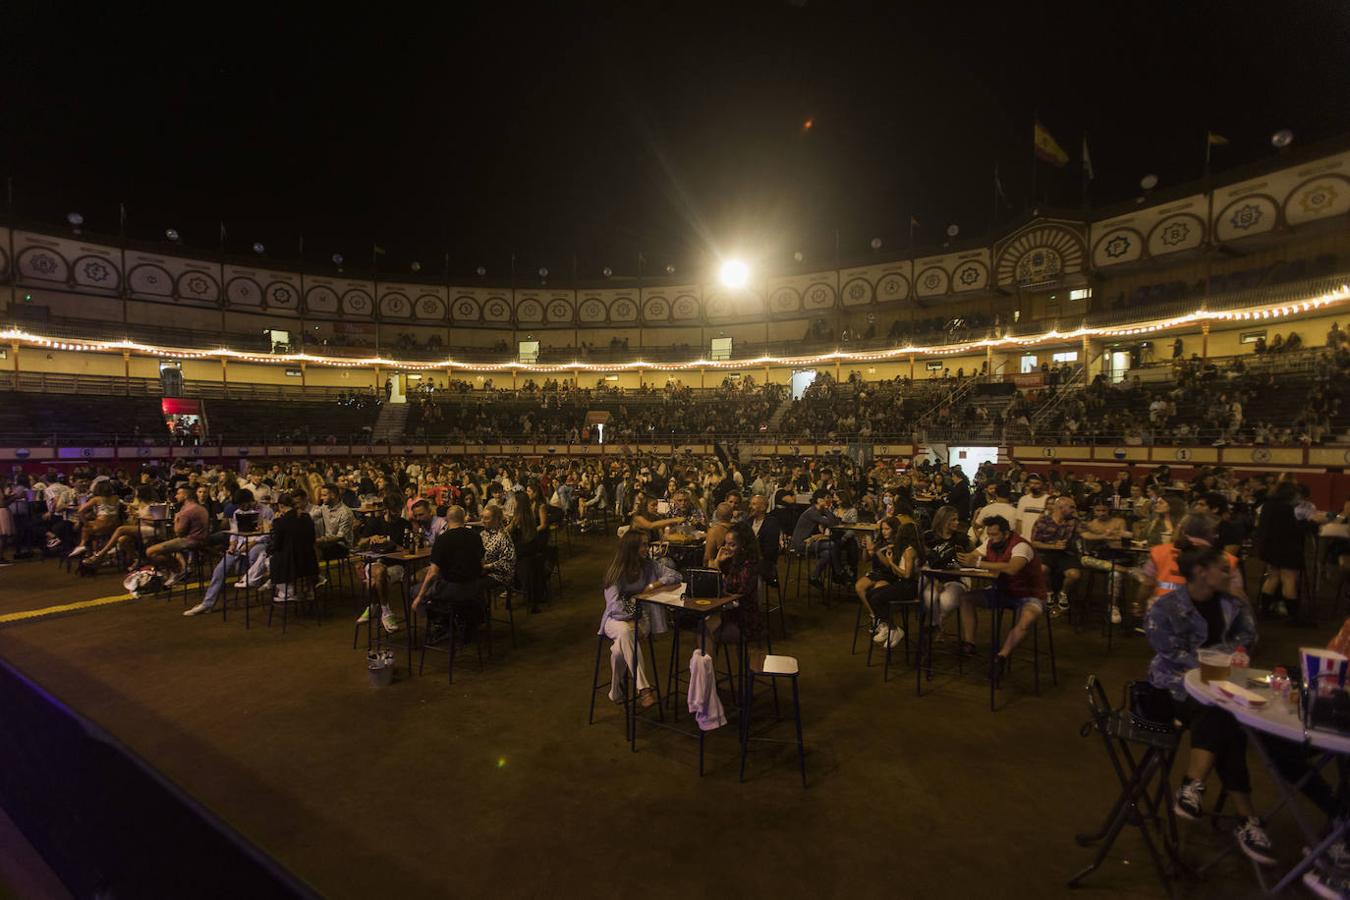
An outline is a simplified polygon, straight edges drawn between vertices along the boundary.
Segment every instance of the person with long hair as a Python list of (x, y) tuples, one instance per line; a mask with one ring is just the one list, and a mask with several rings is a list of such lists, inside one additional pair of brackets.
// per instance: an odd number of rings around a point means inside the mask
[(735, 627), (741, 637), (747, 640), (758, 640), (764, 633), (764, 624), (759, 599), (759, 586), (761, 575), (761, 560), (759, 543), (749, 523), (740, 521), (727, 530), (714, 562), (722, 575), (724, 594), (740, 596), (736, 609), (730, 610), (718, 621), (719, 616), (711, 616), (708, 625), (709, 631), (714, 633), (716, 640), (726, 640), (732, 637), (723, 627), (728, 624)]
[(137, 486), (129, 511), (130, 524), (121, 525), (116, 528), (102, 547), (89, 558), (90, 563), (98, 563), (108, 554), (119, 550), (127, 551), (132, 561), (129, 571), (135, 569), (140, 549), (149, 545), (157, 535), (154, 526), (149, 524), (152, 520), (150, 508), (155, 502), (155, 492), (152, 487), (145, 485)]
[[(635, 672), (639, 701), (645, 708), (654, 704), (648, 670), (650, 663), (641, 649), (641, 638), (650, 632), (660, 633), (666, 630), (664, 616), (655, 615), (635, 599), (638, 594), (661, 587), (680, 583), (683, 577), (677, 572), (649, 559), (647, 532), (633, 528), (620, 539), (614, 556), (607, 568), (602, 583), (605, 605), (598, 633), (611, 639), (611, 686), (609, 698), (617, 703), (624, 699), (619, 686), (626, 672)], [(625, 669), (620, 669), (620, 659)]]
[(1151, 546), (1171, 543), (1176, 532), (1176, 527), (1186, 514), (1186, 506), (1184, 501), (1178, 494), (1160, 495), (1151, 504), (1149, 518), (1140, 520), (1136, 526), (1139, 530), (1139, 539), (1146, 542)]
[(528, 488), (517, 486), (513, 494), (514, 502), (514, 514), (511, 518), (508, 529), (516, 549), (519, 578), (525, 599), (531, 612), (538, 612), (545, 588), (543, 552), (547, 541), (547, 531), (540, 528), (540, 511), (532, 502)]
[(1268, 567), (1262, 582), (1258, 604), (1262, 612), (1269, 612), (1281, 617), (1288, 614), (1288, 604), (1297, 604), (1300, 573), (1305, 566), (1304, 553), (1306, 530), (1295, 514), (1298, 497), (1297, 485), (1290, 481), (1281, 481), (1260, 507), (1255, 538), (1256, 554)]
[[(930, 524), (930, 529), (923, 537), (924, 549), (923, 553), (925, 565), (931, 569), (951, 569), (959, 566), (957, 554), (970, 551), (972, 544), (967, 533), (961, 526), (960, 512), (954, 505), (943, 505), (936, 510)], [(929, 627), (938, 628), (949, 614), (958, 608), (966, 586), (959, 578), (952, 576), (934, 576), (929, 578), (926, 602), (930, 604), (937, 593), (938, 609), (936, 620), (929, 623)]]
[(869, 537), (865, 543), (865, 549), (871, 568), (868, 575), (858, 581), (859, 597), (873, 619), (873, 642), (893, 647), (904, 638), (904, 630), (890, 621), (893, 603), (912, 601), (917, 597), (917, 584), (922, 548), (921, 538), (914, 520), (890, 517), (883, 519), (878, 532), (879, 541)]
[(81, 525), (79, 543), (68, 555), (73, 558), (88, 553), (89, 545), (96, 536), (110, 535), (120, 524), (122, 503), (116, 498), (110, 481), (100, 481), (94, 488), (92, 496), (77, 510), (77, 517)]

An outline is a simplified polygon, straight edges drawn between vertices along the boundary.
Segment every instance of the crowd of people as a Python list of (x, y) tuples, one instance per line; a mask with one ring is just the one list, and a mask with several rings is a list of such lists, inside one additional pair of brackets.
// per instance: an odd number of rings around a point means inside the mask
[[(992, 681), (1005, 678), (1010, 658), (1040, 618), (1087, 609), (1085, 570), (1111, 572), (1105, 600), (1111, 623), (1122, 624), (1124, 612), (1156, 651), (1147, 678), (1194, 736), (1174, 808), (1183, 819), (1202, 816), (1205, 778), (1217, 771), (1240, 817), (1235, 837), (1243, 852), (1262, 863), (1273, 860), (1271, 843), (1252, 807), (1242, 734), (1223, 712), (1188, 700), (1179, 683), (1202, 647), (1255, 653), (1258, 623), (1299, 614), (1306, 537), (1322, 524), (1350, 524), (1350, 503), (1335, 513), (1316, 509), (1307, 487), (1287, 473), (1241, 476), (1221, 466), (1195, 465), (1184, 482), (1165, 466), (1114, 468), (1110, 480), (1053, 462), (1038, 469), (984, 462), (973, 474), (939, 459), (761, 458), (625, 452), (601, 457), (314, 460), (232, 466), (180, 463), (128, 471), (100, 465), (7, 478), (0, 487), (0, 553), (67, 555), (93, 571), (115, 563), (157, 574), (156, 590), (185, 577), (187, 554), (219, 551), (191, 617), (213, 610), (230, 582), (267, 591), (275, 603), (305, 600), (318, 585), (323, 561), (357, 558), (371, 601), (360, 617), (392, 633), (407, 627), (391, 588), (407, 584), (413, 612), (428, 615), (430, 641), (472, 639), (484, 616), (483, 591), (511, 587), (535, 610), (548, 600), (548, 533), (567, 526), (618, 536), (614, 557), (603, 576), (600, 633), (611, 639), (612, 696), (621, 701), (625, 673), (634, 673), (639, 704), (655, 702), (640, 636), (667, 626), (637, 594), (679, 582), (690, 567), (715, 569), (741, 603), (707, 622), (712, 643), (757, 639), (766, 631), (765, 586), (777, 582), (782, 554), (800, 557), (810, 589), (856, 594), (874, 643), (892, 647), (905, 636), (895, 611), (908, 603), (919, 612), (911, 627), (943, 630), (949, 614), (961, 610), (953, 650), (969, 659), (977, 656), (977, 611), (1001, 606), (1014, 624), (990, 651)], [(417, 574), (388, 558), (395, 548), (430, 547), (428, 566)], [(1350, 573), (1350, 539), (1328, 544), (1328, 560)], [(1261, 560), (1265, 572), (1249, 588), (1238, 572), (1246, 556)], [(1299, 753), (1275, 747), (1272, 753), (1296, 770)], [(964, 579), (964, 569), (986, 569), (993, 582)], [(922, 568), (951, 573), (920, 582)], [(728, 394), (747, 389), (728, 382)]]

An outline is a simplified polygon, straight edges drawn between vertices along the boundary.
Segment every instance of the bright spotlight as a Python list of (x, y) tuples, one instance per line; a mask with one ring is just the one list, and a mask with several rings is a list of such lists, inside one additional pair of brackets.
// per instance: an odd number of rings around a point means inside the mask
[(737, 289), (743, 288), (747, 283), (749, 278), (749, 268), (745, 263), (738, 260), (728, 260), (722, 264), (720, 271), (720, 282), (728, 288)]

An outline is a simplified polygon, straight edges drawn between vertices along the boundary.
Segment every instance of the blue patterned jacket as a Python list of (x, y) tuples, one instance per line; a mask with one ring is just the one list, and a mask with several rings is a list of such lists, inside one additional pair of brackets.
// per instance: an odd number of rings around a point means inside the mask
[[(1145, 632), (1155, 654), (1149, 665), (1148, 678), (1153, 687), (1168, 690), (1176, 700), (1185, 700), (1186, 693), (1182, 682), (1186, 672), (1199, 666), (1197, 652), (1208, 638), (1208, 624), (1190, 597), (1185, 585), (1159, 598), (1145, 616)], [(1256, 637), (1254, 619), (1249, 604), (1244, 600), (1221, 593), (1217, 598), (1222, 607), (1226, 626), (1225, 636), (1214, 645), (1214, 649), (1230, 651), (1240, 646), (1251, 647)]]

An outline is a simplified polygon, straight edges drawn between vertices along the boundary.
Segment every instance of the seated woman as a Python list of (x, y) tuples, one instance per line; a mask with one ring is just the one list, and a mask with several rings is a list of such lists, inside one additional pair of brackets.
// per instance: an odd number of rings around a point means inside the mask
[(117, 526), (100, 550), (91, 555), (88, 562), (97, 563), (110, 553), (121, 551), (127, 553), (132, 562), (129, 572), (137, 567), (141, 550), (152, 542), (156, 535), (155, 529), (151, 524), (150, 506), (155, 502), (155, 491), (151, 486), (142, 485), (137, 487), (135, 497), (130, 505), (129, 514), (130, 524)]
[[(645, 708), (654, 705), (655, 699), (651, 692), (648, 670), (650, 663), (641, 649), (641, 638), (650, 632), (660, 633), (666, 630), (664, 615), (653, 615), (649, 605), (641, 605), (634, 599), (636, 595), (666, 585), (679, 584), (682, 579), (679, 573), (648, 559), (648, 536), (645, 530), (634, 528), (623, 535), (602, 582), (605, 606), (598, 633), (611, 639), (611, 678), (610, 699), (618, 703), (624, 699), (620, 689), (621, 680), (626, 672), (635, 672), (639, 701)], [(626, 668), (619, 670), (620, 658)]]
[[(929, 569), (951, 569), (961, 566), (956, 554), (969, 552), (972, 548), (971, 541), (965, 529), (961, 527), (960, 513), (954, 506), (944, 505), (934, 512), (930, 530), (924, 535), (925, 563)], [(931, 604), (933, 592), (937, 594), (938, 606), (938, 620), (929, 623), (929, 627), (940, 628), (947, 615), (959, 607), (961, 598), (967, 586), (956, 576), (936, 576), (929, 579), (926, 601)]]
[(1204, 782), (1214, 768), (1243, 822), (1234, 832), (1241, 851), (1257, 863), (1274, 865), (1270, 842), (1252, 805), (1250, 777), (1246, 760), (1246, 735), (1229, 711), (1215, 706), (1206, 706), (1189, 697), (1182, 683), (1187, 671), (1199, 667), (1198, 651), (1205, 647), (1227, 652), (1253, 643), (1257, 634), (1248, 602), (1225, 593), (1231, 576), (1227, 559), (1218, 548), (1187, 546), (1179, 557), (1179, 570), (1186, 583), (1160, 598), (1147, 613), (1144, 629), (1155, 654), (1149, 665), (1148, 680), (1157, 689), (1168, 692), (1173, 700), (1174, 716), (1191, 730), (1191, 748), (1184, 779), (1174, 798), (1173, 809), (1177, 816), (1190, 820), (1202, 819)]
[(1159, 496), (1152, 502), (1149, 517), (1136, 522), (1135, 531), (1138, 540), (1145, 541), (1151, 546), (1171, 543), (1176, 532), (1176, 526), (1186, 514), (1185, 504), (1179, 495), (1172, 494), (1165, 496)]
[(93, 494), (77, 511), (77, 518), (81, 525), (79, 544), (69, 553), (69, 557), (78, 557), (88, 552), (88, 546), (96, 536), (109, 535), (117, 528), (121, 520), (121, 502), (116, 498), (110, 481), (101, 481), (95, 486)]
[(868, 536), (863, 545), (869, 572), (856, 582), (855, 590), (874, 621), (873, 640), (879, 644), (894, 646), (904, 637), (904, 630), (890, 623), (891, 603), (913, 600), (917, 595), (918, 562), (921, 544), (917, 529), (912, 521), (903, 523), (895, 517), (889, 517), (881, 521), (877, 537)]
[(658, 511), (659, 499), (648, 496), (639, 510), (633, 513), (630, 523), (630, 529), (643, 532), (652, 541), (662, 540), (662, 529), (669, 527), (682, 524), (685, 519), (678, 517), (662, 517)]
[(710, 616), (707, 626), (715, 641), (728, 641), (743, 638), (748, 641), (756, 641), (764, 635), (764, 624), (759, 601), (759, 585), (761, 569), (759, 543), (750, 525), (744, 521), (731, 526), (724, 536), (722, 545), (716, 557), (716, 566), (722, 573), (724, 594), (741, 596), (736, 608), (721, 615)]

